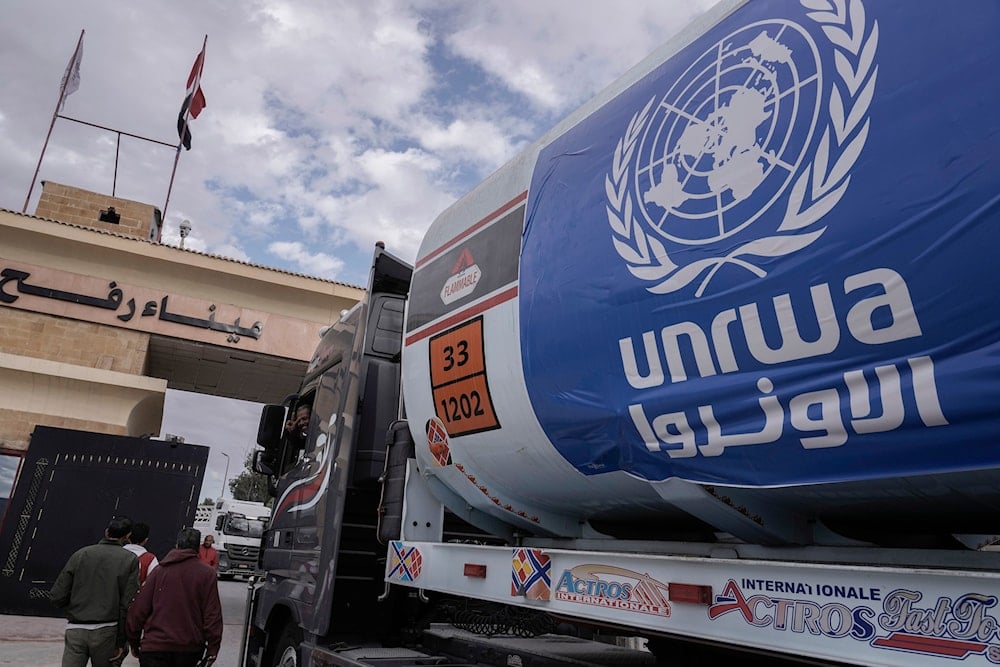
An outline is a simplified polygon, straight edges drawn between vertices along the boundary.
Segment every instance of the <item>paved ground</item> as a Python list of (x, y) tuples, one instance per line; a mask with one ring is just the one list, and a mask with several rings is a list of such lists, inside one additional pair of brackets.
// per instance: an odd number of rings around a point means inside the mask
[[(60, 667), (61, 662), (65, 620), (58, 618), (0, 615), (0, 666)], [(246, 598), (247, 584), (241, 581), (219, 582), (220, 596), (222, 600), (224, 624), (223, 642), (219, 658), (215, 665), (219, 667), (238, 667), (238, 657), (243, 621), (243, 607)], [(138, 661), (133, 655), (124, 662), (122, 667), (138, 667)]]

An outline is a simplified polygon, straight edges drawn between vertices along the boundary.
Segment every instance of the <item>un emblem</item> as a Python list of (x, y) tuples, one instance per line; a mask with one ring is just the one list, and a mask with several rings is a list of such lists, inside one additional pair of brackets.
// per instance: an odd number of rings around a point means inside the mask
[[(701, 296), (720, 268), (729, 264), (762, 278), (766, 273), (758, 258), (780, 257), (805, 248), (819, 238), (827, 228), (818, 223), (841, 199), (850, 181), (850, 171), (866, 142), (869, 125), (868, 113), (877, 75), (875, 58), (879, 27), (874, 21), (869, 31), (861, 0), (853, 0), (848, 8), (843, 0), (800, 0), (826, 37), (820, 45), (800, 24), (780, 19), (755, 23), (735, 31), (705, 51), (662, 95), (654, 97), (632, 117), (615, 150), (612, 166), (605, 179), (608, 218), (615, 248), (635, 277), (651, 283), (650, 293), (670, 293), (697, 282), (695, 296)], [(704, 246), (691, 263), (679, 264), (670, 256), (677, 248)], [(820, 47), (833, 49), (836, 76), (824, 76)], [(725, 241), (740, 232), (739, 242)]]

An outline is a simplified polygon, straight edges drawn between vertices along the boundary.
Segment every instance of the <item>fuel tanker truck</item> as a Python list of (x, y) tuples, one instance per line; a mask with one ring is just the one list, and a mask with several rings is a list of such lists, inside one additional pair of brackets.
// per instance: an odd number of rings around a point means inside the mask
[[(296, 396), (262, 411), (255, 467), (271, 477), (276, 502), (260, 556), (265, 575), (253, 588), (244, 656), (248, 664), (498, 664), (599, 663), (616, 650), (639, 662), (675, 657), (684, 641), (819, 663), (924, 665), (1000, 663), (1000, 556), (989, 548), (1000, 523), (1000, 305), (994, 255), (1000, 242), (1000, 4), (971, 0), (948, 12), (932, 1), (784, 0), (721, 3), (443, 212), (429, 227), (413, 266), (376, 247), (366, 296), (326, 332)], [(282, 435), (287, 412), (311, 404), (309, 435), (303, 444)], [(595, 641), (609, 635), (643, 638), (634, 651)]]

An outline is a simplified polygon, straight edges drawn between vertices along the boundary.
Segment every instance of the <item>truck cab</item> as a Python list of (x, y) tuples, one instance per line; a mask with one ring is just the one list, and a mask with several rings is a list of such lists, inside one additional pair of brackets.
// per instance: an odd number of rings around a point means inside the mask
[[(281, 404), (263, 407), (257, 442), (264, 448), (255, 455), (254, 470), (269, 475), (274, 496), (272, 519), (265, 533), (260, 561), (266, 575), (255, 593), (253, 627), (267, 632), (252, 632), (248, 646), (251, 664), (299, 664), (299, 645), (334, 642), (336, 636), (357, 636), (374, 630), (378, 599), (384, 588), (385, 547), (378, 542), (379, 504), (386, 447), (385, 434), (400, 413), (399, 379), (404, 307), (412, 268), (378, 247), (376, 251), (367, 296), (325, 331), (298, 393)], [(283, 424), (305, 403), (313, 407), (307, 436), (303, 441), (286, 432)]]

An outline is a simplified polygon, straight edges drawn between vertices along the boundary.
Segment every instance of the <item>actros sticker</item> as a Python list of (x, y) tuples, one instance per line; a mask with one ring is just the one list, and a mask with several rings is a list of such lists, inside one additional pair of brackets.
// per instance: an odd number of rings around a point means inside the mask
[[(954, 598), (926, 596), (922, 591), (903, 588), (886, 591), (875, 588), (804, 583), (789, 585), (785, 582), (771, 582), (785, 585), (765, 586), (766, 580), (737, 580), (730, 579), (707, 612), (712, 621), (729, 616), (761, 629), (867, 642), (875, 648), (963, 660), (972, 655), (981, 655), (994, 664), (1000, 662), (1000, 624), (994, 611), (999, 601), (996, 596), (969, 592)], [(829, 599), (822, 602), (801, 596), (815, 592)]]

